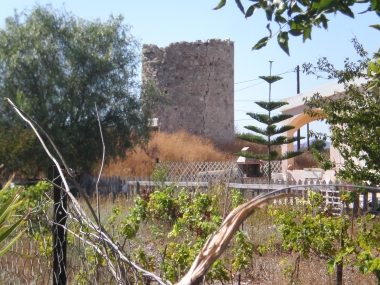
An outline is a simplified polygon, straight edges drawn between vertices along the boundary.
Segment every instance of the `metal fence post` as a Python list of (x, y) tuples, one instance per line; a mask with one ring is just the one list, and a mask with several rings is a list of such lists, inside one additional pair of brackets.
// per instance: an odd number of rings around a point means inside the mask
[(365, 194), (363, 196), (363, 211), (366, 212), (368, 211), (368, 191), (365, 191)]
[(136, 191), (135, 189), (136, 193), (136, 197), (138, 195), (140, 195), (140, 185), (139, 181), (136, 181)]
[(371, 194), (372, 194), (372, 200), (371, 211), (375, 213), (377, 210), (377, 195), (376, 195), (377, 193), (373, 191)]
[[(65, 227), (66, 227), (67, 213), (66, 211), (67, 207), (67, 196), (65, 192), (60, 189), (60, 187), (54, 186), (54, 214), (53, 237), (53, 285), (66, 285), (67, 281), (66, 267), (67, 243), (67, 233)], [(53, 166), (53, 180), (55, 184), (60, 186), (62, 182), (62, 179), (60, 175), (56, 166)]]
[(355, 192), (356, 191), (354, 187), (353, 191), (356, 195), (354, 196), (356, 196), (354, 201), (353, 204), (353, 213), (355, 217), (357, 217), (359, 210), (360, 205), (359, 204), (360, 202), (359, 197), (359, 193), (355, 193)]

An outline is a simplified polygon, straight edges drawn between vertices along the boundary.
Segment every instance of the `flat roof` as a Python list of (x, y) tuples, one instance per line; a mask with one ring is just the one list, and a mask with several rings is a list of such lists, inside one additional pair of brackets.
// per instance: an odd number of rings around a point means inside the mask
[[(312, 97), (315, 93), (319, 93), (322, 97), (328, 97), (332, 96), (337, 93), (344, 93), (345, 89), (344, 88), (344, 84), (338, 84), (337, 82), (333, 82), (310, 90), (309, 90), (281, 100), (282, 101), (288, 102), (289, 104), (282, 107), (281, 107), (280, 111), (283, 112), (299, 107), (304, 105), (303, 97), (304, 98), (308, 98)], [(353, 83), (358, 84), (362, 84), (367, 82), (367, 79), (363, 78), (360, 78), (355, 80), (354, 79)]]

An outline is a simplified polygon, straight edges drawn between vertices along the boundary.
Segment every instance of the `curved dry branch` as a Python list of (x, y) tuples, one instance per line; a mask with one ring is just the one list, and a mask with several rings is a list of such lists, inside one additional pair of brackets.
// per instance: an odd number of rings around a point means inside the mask
[(296, 196), (293, 194), (281, 194), (269, 196), (264, 195), (239, 206), (231, 212), (218, 230), (210, 237), (197, 257), (186, 275), (176, 285), (190, 285), (199, 284), (210, 267), (222, 254), (235, 233), (244, 220), (257, 209), (267, 204), (274, 199), (280, 199), (292, 197)]
[(103, 148), (102, 151), (102, 159), (101, 166), (96, 184), (96, 192), (97, 206), (97, 210), (99, 227), (101, 227), (100, 220), (101, 222), (100, 215), (100, 211), (99, 194), (98, 185), (101, 178), (101, 175), (103, 170), (105, 158), (105, 147), (102, 129), (100, 120), (96, 103), (95, 102), (95, 107), (98, 121), (99, 127), (102, 143)]
[[(29, 124), (37, 127), (44, 135), (47, 138), (59, 157), (62, 163), (66, 170), (67, 174), (71, 177), (73, 177), (63, 157), (54, 143), (50, 137), (40, 125), (36, 122), (28, 115), (21, 109), (14, 104), (9, 98), (4, 98), (16, 111), (20, 116), (23, 119)], [(32, 127), (35, 133), (37, 131)]]

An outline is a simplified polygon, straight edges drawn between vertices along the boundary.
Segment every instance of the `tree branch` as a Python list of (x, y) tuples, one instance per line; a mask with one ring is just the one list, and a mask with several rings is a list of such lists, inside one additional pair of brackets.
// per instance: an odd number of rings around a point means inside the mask
[[(91, 221), (81, 206), (72, 194), (69, 189), (68, 184), (60, 166), (58, 162), (52, 154), (50, 153), (40, 135), (36, 129), (32, 121), (27, 114), (26, 114), (13, 103), (9, 98), (5, 98), (11, 105), (23, 120), (27, 122), (31, 127), (35, 133), (44, 149), (47, 154), (56, 166), (62, 179), (65, 188), (61, 188), (68, 196), (71, 200), (73, 204), (75, 210), (79, 216), (81, 222), (85, 222), (89, 227), (89, 228), (98, 233), (98, 238), (107, 245), (108, 245), (114, 255), (125, 262), (131, 265), (132, 267), (141, 272), (146, 276), (154, 278), (158, 283), (162, 285), (166, 285), (161, 278), (150, 272), (143, 269), (130, 260), (124, 255), (119, 246), (115, 244), (105, 229), (97, 225), (101, 224), (96, 225)], [(120, 282), (119, 278), (115, 277), (118, 282)], [(104, 245), (104, 249), (106, 252), (106, 246)], [(56, 147), (55, 150), (59, 153)], [(94, 217), (97, 219), (96, 214)], [(92, 214), (94, 215), (93, 209)]]

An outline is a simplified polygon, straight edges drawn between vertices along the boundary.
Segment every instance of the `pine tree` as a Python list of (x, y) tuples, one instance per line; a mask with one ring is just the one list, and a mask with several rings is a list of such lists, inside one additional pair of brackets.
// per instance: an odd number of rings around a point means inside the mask
[(263, 135), (263, 136), (247, 133), (237, 136), (237, 138), (254, 143), (268, 146), (268, 154), (257, 154), (245, 152), (236, 153), (236, 155), (261, 160), (268, 161), (268, 178), (270, 184), (271, 176), (271, 161), (282, 161), (302, 154), (302, 151), (293, 151), (282, 154), (277, 151), (273, 147), (291, 143), (303, 138), (304, 137), (295, 137), (289, 138), (280, 134), (288, 131), (294, 129), (294, 126), (288, 125), (277, 127), (277, 124), (294, 116), (293, 115), (287, 114), (281, 114), (272, 116), (271, 112), (289, 103), (283, 101), (273, 102), (271, 100), (271, 84), (282, 79), (281, 77), (269, 75), (271, 76), (261, 76), (259, 77), (269, 83), (269, 101), (259, 101), (255, 103), (268, 112), (268, 114), (254, 113), (246, 113), (252, 118), (257, 121), (266, 125), (266, 128), (260, 128), (256, 126), (245, 126), (244, 128), (256, 133)]

